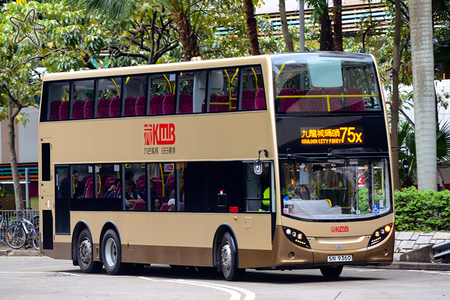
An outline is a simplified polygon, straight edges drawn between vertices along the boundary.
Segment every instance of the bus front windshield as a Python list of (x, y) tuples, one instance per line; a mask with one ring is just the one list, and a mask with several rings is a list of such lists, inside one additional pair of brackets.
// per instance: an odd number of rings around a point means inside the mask
[(291, 217), (303, 219), (324, 220), (329, 219), (336, 220), (361, 219), (379, 216), (391, 211), (390, 179), (388, 170), (389, 166), (388, 159), (331, 159), (311, 161), (289, 161), (281, 164), (281, 180), (283, 204), (283, 213)]
[(273, 55), (273, 74), (275, 90), (275, 105), (277, 114), (318, 113), (363, 113), (382, 110), (380, 91), (378, 87), (377, 72), (373, 59), (370, 55), (356, 54), (343, 56), (337, 53), (321, 52), (317, 54), (300, 54), (296, 56), (278, 55)]

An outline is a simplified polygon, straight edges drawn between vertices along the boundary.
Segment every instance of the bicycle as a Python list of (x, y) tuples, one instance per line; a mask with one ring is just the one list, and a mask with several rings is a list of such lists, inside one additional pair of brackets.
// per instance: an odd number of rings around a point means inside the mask
[[(23, 217), (21, 212), (18, 212), (19, 221), (15, 224), (11, 225), (6, 229), (5, 238), (6, 242), (8, 246), (14, 249), (19, 249), (28, 245), (31, 243), (36, 250), (39, 250), (40, 243), (39, 236), (39, 228), (31, 222)], [(38, 216), (34, 217), (38, 219)]]
[(7, 223), (5, 219), (1, 214), (0, 216), (0, 243), (7, 245), (6, 244), (6, 240), (5, 235), (7, 227)]

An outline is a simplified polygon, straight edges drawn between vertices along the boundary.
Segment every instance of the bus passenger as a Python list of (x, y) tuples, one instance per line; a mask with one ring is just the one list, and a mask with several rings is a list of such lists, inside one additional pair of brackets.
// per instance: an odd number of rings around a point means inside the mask
[(142, 200), (135, 189), (135, 184), (132, 180), (128, 180), (125, 184), (125, 198), (126, 208), (128, 209), (132, 209), (134, 205), (138, 200)]
[(134, 182), (134, 173), (130, 171), (127, 171), (125, 174), (125, 181), (130, 181)]
[(154, 188), (154, 183), (153, 179), (150, 179), (150, 196), (152, 200), (158, 198), (159, 196), (155, 189)]
[(73, 170), (73, 187), (74, 189), (73, 194), (73, 198), (81, 198), (83, 195), (85, 187), (83, 183), (77, 179), (79, 179), (79, 174), (77, 170)]
[(154, 201), (153, 206), (154, 211), (160, 211), (161, 205), (161, 199), (158, 197), (152, 200)]
[(168, 210), (166, 211), (173, 211), (177, 210), (175, 208), (175, 199), (173, 198), (169, 200), (168, 203)]
[(120, 182), (120, 179), (116, 179), (114, 183), (111, 186), (106, 193), (105, 192), (104, 198), (114, 198), (118, 183)]

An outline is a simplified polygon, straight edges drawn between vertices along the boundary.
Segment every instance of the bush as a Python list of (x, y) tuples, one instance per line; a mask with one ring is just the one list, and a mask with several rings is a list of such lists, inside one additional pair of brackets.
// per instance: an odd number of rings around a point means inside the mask
[(395, 198), (396, 218), (395, 223), (397, 231), (422, 231), (426, 232), (431, 231), (450, 231), (450, 191), (446, 190), (441, 192), (427, 191), (423, 191), (419, 192), (415, 187), (409, 187), (395, 192)]

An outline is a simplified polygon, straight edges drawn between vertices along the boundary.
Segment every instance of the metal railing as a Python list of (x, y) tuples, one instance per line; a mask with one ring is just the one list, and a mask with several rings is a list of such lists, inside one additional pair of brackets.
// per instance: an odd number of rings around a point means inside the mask
[[(16, 210), (0, 210), (0, 219), (4, 219), (4, 223), (0, 229), (0, 231), (4, 231), (9, 226), (17, 222), (18, 220), (18, 214)], [(33, 222), (36, 227), (38, 227), (39, 226), (38, 221), (39, 223), (39, 211), (37, 210), (24, 210), (23, 213), (23, 217), (31, 222)], [(5, 239), (1, 238), (0, 239), (0, 245), (6, 245)]]

